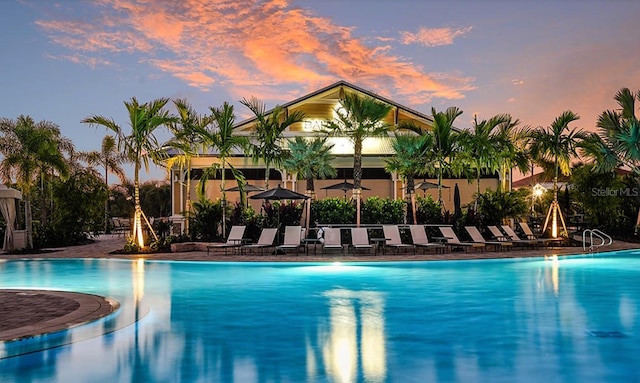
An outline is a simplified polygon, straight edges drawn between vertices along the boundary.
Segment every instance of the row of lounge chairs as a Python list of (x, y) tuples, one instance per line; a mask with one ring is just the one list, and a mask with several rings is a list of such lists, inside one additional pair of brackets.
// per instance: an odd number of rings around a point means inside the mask
[(259, 251), (262, 255), (267, 250), (272, 249), (276, 254), (294, 251), (298, 254), (310, 245), (320, 244), (322, 248), (322, 253), (333, 251), (344, 252), (346, 247), (356, 253), (364, 251), (377, 253), (391, 250), (395, 253), (402, 251), (414, 251), (418, 248), (424, 251), (432, 249), (438, 252), (443, 252), (447, 249), (477, 249), (482, 250), (487, 246), (491, 246), (496, 250), (506, 250), (515, 247), (532, 247), (547, 246), (556, 239), (543, 239), (535, 236), (526, 223), (522, 223), (521, 227), (526, 237), (522, 238), (508, 225), (488, 227), (492, 235), (492, 239), (486, 240), (476, 226), (464, 227), (472, 241), (461, 241), (450, 226), (438, 227), (442, 237), (432, 237), (435, 242), (429, 241), (424, 225), (408, 225), (411, 236), (411, 242), (403, 242), (397, 225), (382, 225), (383, 238), (369, 238), (368, 228), (350, 228), (351, 244), (343, 244), (340, 228), (326, 227), (319, 230), (321, 237), (305, 239), (305, 230), (300, 226), (289, 226), (285, 228), (284, 239), (281, 244), (276, 244), (277, 228), (263, 228), (257, 243), (251, 243), (244, 238), (246, 226), (233, 226), (226, 242), (207, 246), (207, 253), (216, 249), (224, 249), (226, 255), (228, 250), (242, 254)]

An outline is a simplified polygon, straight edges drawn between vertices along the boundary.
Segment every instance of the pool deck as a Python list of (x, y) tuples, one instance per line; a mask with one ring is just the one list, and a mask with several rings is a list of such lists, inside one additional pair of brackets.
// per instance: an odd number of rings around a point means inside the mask
[[(561, 247), (530, 249), (519, 248), (503, 251), (492, 251), (491, 245), (483, 251), (472, 249), (468, 251), (437, 253), (432, 250), (423, 254), (421, 250), (395, 253), (388, 249), (385, 254), (344, 254), (334, 253), (322, 255), (320, 249), (310, 250), (308, 254), (288, 254), (282, 255), (264, 254), (234, 254), (230, 250), (226, 256), (223, 249), (214, 250), (208, 256), (207, 251), (191, 251), (171, 253), (141, 254), (113, 254), (113, 251), (122, 250), (125, 240), (122, 236), (109, 235), (98, 237), (93, 244), (54, 249), (48, 252), (36, 254), (0, 254), (0, 260), (27, 259), (84, 258), (167, 260), (184, 261), (259, 262), (367, 262), (453, 260), (546, 257), (579, 254), (583, 253), (582, 247)], [(98, 296), (68, 292), (32, 290), (16, 290), (0, 289), (0, 342), (30, 337), (61, 330), (101, 318), (115, 310), (116, 304)], [(640, 243), (630, 243), (615, 240), (611, 246), (604, 247), (602, 251), (640, 249)]]

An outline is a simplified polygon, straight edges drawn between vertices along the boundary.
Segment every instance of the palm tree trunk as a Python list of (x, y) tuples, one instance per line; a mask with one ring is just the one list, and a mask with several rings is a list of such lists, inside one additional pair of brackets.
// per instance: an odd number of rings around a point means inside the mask
[(354, 144), (354, 192), (353, 194), (356, 199), (356, 227), (360, 227), (361, 219), (361, 190), (362, 168), (362, 140), (356, 140)]
[(108, 169), (106, 165), (105, 167), (105, 184), (107, 192), (107, 197), (104, 204), (104, 220), (105, 218), (104, 227), (104, 233), (107, 234), (109, 230), (109, 197), (110, 191), (108, 183)]
[(25, 218), (26, 236), (27, 248), (32, 250), (33, 246), (33, 231), (32, 214), (31, 197), (29, 193), (24, 193), (25, 211)]
[(190, 225), (189, 225), (191, 217), (191, 197), (190, 199), (191, 191), (191, 174), (190, 176), (191, 168), (191, 163), (190, 158), (187, 162), (187, 169), (186, 178), (187, 176), (186, 185), (186, 192), (185, 211), (187, 216), (185, 221), (185, 225), (184, 234), (188, 237), (190, 230)]
[(474, 209), (476, 213), (478, 209), (478, 201), (480, 197), (480, 171), (481, 170), (477, 169), (476, 180), (477, 187), (476, 196), (474, 204)]
[(439, 162), (438, 171), (438, 202), (440, 206), (441, 210), (444, 206), (442, 199), (442, 174), (443, 162), (441, 161)]
[(142, 212), (139, 195), (139, 170), (140, 166), (137, 162), (135, 166), (134, 177), (134, 202), (135, 206), (134, 221), (134, 240), (138, 245), (141, 250), (144, 246), (144, 240), (141, 220)]
[(221, 183), (222, 199), (221, 203), (222, 207), (222, 237), (225, 238), (226, 236), (226, 212), (227, 206), (225, 186), (225, 180), (226, 162), (224, 158), (222, 160), (222, 168)]

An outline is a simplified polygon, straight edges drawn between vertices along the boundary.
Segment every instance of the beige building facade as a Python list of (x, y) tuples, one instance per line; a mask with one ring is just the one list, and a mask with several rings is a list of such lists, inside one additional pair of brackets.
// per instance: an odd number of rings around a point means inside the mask
[[(302, 122), (292, 125), (284, 132), (282, 144), (286, 145), (288, 139), (298, 136), (309, 137), (320, 136), (323, 122), (333, 118), (342, 98), (348, 91), (375, 98), (392, 106), (391, 110), (384, 121), (391, 126), (396, 126), (402, 122), (411, 122), (422, 129), (430, 130), (432, 126), (431, 117), (344, 81), (341, 81), (282, 105), (285, 114), (297, 111), (303, 111), (306, 117)], [(390, 133), (389, 137), (364, 139), (362, 165), (363, 171), (362, 186), (370, 190), (363, 190), (362, 195), (365, 199), (372, 196), (397, 199), (405, 198), (406, 186), (396, 174), (386, 172), (384, 159), (393, 156)], [(334, 145), (332, 151), (336, 158), (333, 164), (338, 174), (335, 179), (315, 180), (316, 198), (335, 197), (350, 197), (351, 191), (321, 189), (346, 180), (353, 183), (353, 146), (349, 137), (329, 137), (327, 142)], [(241, 170), (248, 183), (256, 186), (265, 187), (265, 166), (261, 163), (254, 163), (251, 158), (243, 153), (238, 153), (228, 160), (235, 168)], [(186, 194), (185, 170), (171, 169), (172, 195), (172, 211), (174, 219), (179, 219), (185, 210)], [(442, 184), (450, 188), (443, 190), (443, 200), (446, 209), (453, 210), (453, 189), (456, 183), (460, 190), (462, 205), (471, 202), (476, 189), (475, 181), (470, 182), (465, 179), (444, 179)], [(281, 186), (305, 194), (306, 180), (298, 180), (295, 175), (283, 169), (270, 169), (269, 187)], [(195, 188), (202, 170), (219, 161), (215, 152), (192, 159), (191, 199), (195, 199)], [(207, 180), (206, 193), (208, 198), (214, 200), (222, 198), (221, 179)], [(235, 133), (252, 139), (256, 118), (236, 123)], [(496, 176), (481, 179), (481, 191), (489, 188), (496, 190), (500, 181)], [(226, 174), (225, 190), (237, 186), (229, 170)], [(239, 192), (228, 191), (226, 197), (230, 204), (240, 200)], [(416, 190), (417, 195), (430, 195), (437, 199), (437, 189)], [(248, 200), (259, 210), (261, 201)], [(416, 184), (424, 180), (417, 178)], [(435, 183), (436, 179), (425, 179)]]

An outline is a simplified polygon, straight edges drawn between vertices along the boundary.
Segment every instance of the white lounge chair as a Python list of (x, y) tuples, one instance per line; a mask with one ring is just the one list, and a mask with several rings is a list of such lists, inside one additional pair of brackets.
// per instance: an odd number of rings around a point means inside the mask
[(546, 243), (544, 240), (535, 238), (529, 239), (524, 239), (520, 238), (511, 226), (507, 225), (502, 225), (502, 229), (515, 245), (516, 244), (523, 246), (537, 247), (541, 245), (545, 245)]
[(370, 244), (369, 239), (368, 233), (366, 228), (351, 228), (351, 246), (354, 250), (355, 253), (359, 250), (366, 250), (370, 253), (374, 246)]
[(410, 250), (416, 247), (412, 244), (403, 243), (401, 239), (399, 228), (397, 225), (383, 225), (383, 233), (386, 240), (383, 244), (383, 248), (388, 247), (394, 249), (396, 254), (400, 249)]
[(467, 231), (471, 238), (473, 242), (480, 243), (484, 243), (485, 245), (489, 245), (494, 246), (495, 249), (505, 249), (510, 248), (514, 245), (510, 242), (506, 241), (488, 241), (484, 238), (476, 226), (465, 226), (465, 230)]
[(223, 243), (211, 244), (207, 246), (207, 254), (208, 256), (211, 249), (216, 249), (225, 248), (225, 255), (227, 255), (227, 249), (232, 248), (239, 248), (242, 244), (243, 238), (246, 226), (232, 226), (226, 242)]
[(437, 251), (442, 250), (443, 252), (446, 247), (443, 243), (434, 243), (429, 241), (426, 231), (423, 225), (411, 225), (409, 226), (413, 244), (414, 246), (422, 248), (424, 252), (424, 250), (433, 248)]
[(533, 232), (530, 227), (529, 227), (527, 222), (519, 222), (520, 228), (521, 226), (522, 231), (528, 239), (534, 239), (543, 241), (544, 245), (547, 246), (551, 243), (556, 242), (561, 242), (565, 239), (561, 237), (557, 238), (542, 238), (535, 234)]
[(325, 228), (323, 234), (323, 240), (322, 253), (324, 254), (326, 250), (339, 250), (342, 254), (343, 248), (341, 241), (341, 230), (338, 228)]
[(249, 251), (260, 250), (262, 256), (264, 253), (264, 249), (271, 248), (269, 247), (274, 247), (274, 242), (276, 238), (277, 232), (277, 228), (263, 228), (260, 235), (259, 239), (256, 243), (243, 245), (241, 248), (242, 251)]
[(443, 227), (439, 227), (440, 232), (446, 240), (445, 244), (451, 248), (455, 248), (455, 247), (467, 249), (468, 248), (473, 248), (484, 249), (485, 245), (484, 243), (472, 242), (462, 242), (459, 240), (452, 227), (447, 226)]
[(285, 231), (284, 239), (281, 245), (276, 246), (276, 252), (281, 251), (285, 253), (289, 250), (295, 250), (297, 255), (303, 247), (302, 239), (303, 235), (302, 227), (298, 225), (299, 226), (286, 226)]

